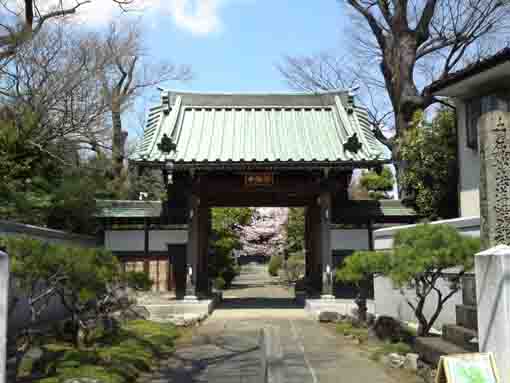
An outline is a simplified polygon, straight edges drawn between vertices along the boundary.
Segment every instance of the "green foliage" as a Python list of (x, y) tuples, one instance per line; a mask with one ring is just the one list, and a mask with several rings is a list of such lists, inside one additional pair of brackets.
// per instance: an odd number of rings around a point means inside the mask
[(393, 190), (394, 183), (395, 181), (394, 176), (389, 167), (383, 167), (380, 172), (376, 171), (364, 171), (360, 179), (360, 185), (368, 191), (371, 199), (379, 200), (388, 198), (387, 193), (388, 192)]
[(63, 342), (53, 342), (43, 346), (45, 352), (44, 365), (38, 367), (38, 373), (46, 373), (46, 377), (38, 381), (46, 383), (57, 383), (73, 378), (89, 378), (107, 382), (120, 383), (135, 382), (142, 373), (149, 372), (156, 366), (159, 359), (170, 354), (174, 351), (174, 343), (178, 336), (178, 331), (173, 325), (163, 324), (142, 320), (127, 322), (115, 335), (96, 334), (93, 338), (90, 346), (78, 351), (72, 344)]
[(213, 284), (215, 289), (218, 290), (222, 290), (225, 288), (226, 284), (225, 280), (221, 277), (217, 277), (216, 279), (215, 277)]
[(150, 278), (149, 274), (144, 272), (137, 272), (129, 271), (124, 274), (124, 281), (127, 285), (136, 290), (143, 291), (149, 291), (153, 285), (153, 281)]
[(93, 156), (82, 158), (76, 145), (71, 142), (55, 140), (42, 146), (35, 142), (40, 130), (40, 119), (38, 115), (29, 110), (14, 111), (4, 107), (0, 112), (0, 202), (0, 217), (6, 219), (84, 234), (95, 234), (97, 230), (97, 223), (94, 217), (96, 198), (119, 199), (137, 199), (140, 191), (149, 191), (149, 197), (159, 199), (164, 195), (161, 176), (147, 171), (140, 176), (123, 172), (120, 177), (114, 178), (111, 169), (111, 161), (104, 153), (98, 152)]
[(391, 259), (392, 267), (390, 276), (400, 287), (420, 275), (441, 272), (449, 268), (459, 266), (464, 270), (471, 270), (474, 266), (474, 254), (480, 250), (480, 239), (463, 236), (452, 226), (423, 224), (413, 228), (398, 231), (394, 239), (394, 251)]
[(134, 168), (129, 174), (129, 182), (128, 199), (138, 200), (141, 192), (146, 193), (147, 197), (147, 200), (166, 200), (167, 196), (166, 189), (164, 185), (161, 170), (157, 169), (143, 168), (139, 174)]
[[(408, 305), (413, 309), (420, 326), (418, 331), (418, 335), (427, 335), (442, 309), (444, 304), (460, 287), (460, 279), (465, 272), (472, 269), (474, 265), (474, 254), (480, 250), (480, 243), (479, 239), (460, 235), (456, 229), (447, 225), (435, 225), (423, 224), (415, 227), (398, 231), (394, 239), (394, 250), (390, 252), (356, 252), (345, 260), (344, 264), (336, 273), (337, 280), (358, 282), (370, 275), (383, 275), (389, 277), (397, 287), (413, 286), (417, 297), (414, 301), (406, 296)], [(430, 317), (426, 318), (423, 312), (423, 307), (433, 291), (437, 299), (430, 299), (437, 302), (436, 309)], [(450, 292), (443, 293), (435, 287), (440, 279), (448, 279)], [(457, 272), (445, 271), (454, 267), (459, 268)]]
[(289, 208), (287, 221), (285, 225), (286, 236), (286, 240), (285, 249), (286, 254), (291, 254), (299, 252), (304, 250), (305, 219), (305, 210), (302, 208)]
[(209, 275), (213, 280), (220, 277), (225, 281), (225, 288), (229, 288), (233, 280), (239, 273), (240, 271), (233, 256), (233, 251), (241, 249), (239, 231), (242, 226), (248, 225), (251, 221), (253, 214), (252, 208), (212, 208), (212, 231), (213, 231), (211, 247), (215, 255), (214, 261), (209, 263)]
[(305, 271), (305, 257), (304, 252), (299, 252), (292, 255), (288, 258), (285, 266), (286, 268), (286, 272), (288, 280), (293, 282), (297, 281), (300, 277), (304, 275)]
[(347, 336), (351, 336), (357, 339), (362, 343), (366, 342), (368, 339), (368, 328), (364, 327), (356, 327), (350, 322), (341, 322), (336, 325), (336, 332), (342, 335)]
[(414, 127), (406, 131), (398, 143), (401, 149), (400, 154), (401, 158), (405, 163), (405, 168), (400, 180), (402, 189), (409, 191), (411, 197), (407, 202), (411, 204), (420, 215), (430, 220), (456, 217), (458, 213), (457, 188), (457, 144), (455, 114), (451, 109), (441, 108), (431, 123), (426, 121), (423, 111), (416, 113)]
[(278, 273), (281, 268), (283, 264), (283, 256), (281, 255), (273, 255), (270, 260), (268, 267), (268, 271), (271, 276), (278, 276)]
[(248, 225), (251, 221), (253, 214), (253, 210), (249, 208), (212, 208), (212, 228), (215, 233), (219, 235), (222, 234), (232, 235), (239, 227)]
[[(61, 167), (53, 157), (48, 156), (44, 150), (33, 143), (32, 136), (36, 130), (38, 125), (37, 115), (29, 111), (23, 112), (16, 116), (9, 108), (3, 108), (0, 112), (0, 202), (0, 216), (5, 219), (22, 220), (27, 223), (40, 224), (45, 222), (45, 212), (51, 205), (51, 192), (55, 178), (60, 177)], [(53, 149), (58, 153), (56, 146), (45, 150)]]
[(58, 297), (70, 313), (73, 322), (74, 340), (78, 342), (78, 333), (81, 329), (87, 334), (90, 329), (84, 325), (84, 319), (91, 320), (99, 318), (115, 308), (116, 300), (116, 289), (127, 286), (145, 289), (151, 288), (146, 275), (126, 274), (122, 273), (118, 260), (110, 252), (103, 249), (87, 248), (77, 248), (45, 243), (26, 237), (6, 237), (1, 240), (1, 245), (5, 247), (10, 256), (11, 262), (11, 270), (17, 288), (27, 296), (31, 315), (31, 322), (29, 326), (35, 325), (52, 298)]

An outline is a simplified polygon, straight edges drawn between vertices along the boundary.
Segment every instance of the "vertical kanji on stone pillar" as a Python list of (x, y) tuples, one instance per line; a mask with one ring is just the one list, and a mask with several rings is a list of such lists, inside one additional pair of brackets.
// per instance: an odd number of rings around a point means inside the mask
[(510, 118), (510, 114), (503, 112), (492, 112), (484, 115), (479, 122), (480, 146), (480, 203), (482, 248), (487, 248), (502, 244), (510, 245)]
[(510, 113), (496, 111), (485, 114), (479, 121), (480, 153), (480, 203), (482, 248), (488, 249), (475, 255), (475, 270), (477, 298), (478, 339), (480, 352), (494, 352), (502, 383), (510, 383), (510, 363), (508, 357), (510, 353), (510, 333), (509, 324), (510, 303), (507, 298), (510, 293), (510, 281), (508, 277), (510, 273), (510, 245)]

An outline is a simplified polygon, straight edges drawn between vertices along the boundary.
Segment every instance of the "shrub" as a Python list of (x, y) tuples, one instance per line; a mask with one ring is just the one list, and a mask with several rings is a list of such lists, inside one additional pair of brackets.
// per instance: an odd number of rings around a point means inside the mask
[[(459, 291), (462, 276), (474, 267), (474, 254), (480, 250), (480, 240), (460, 235), (456, 229), (447, 225), (438, 225), (422, 224), (413, 228), (401, 230), (396, 234), (394, 241), (394, 250), (390, 252), (372, 252), (364, 251), (355, 253), (346, 259), (342, 268), (338, 270), (336, 276), (339, 280), (355, 282), (361, 281), (372, 275), (376, 276), (382, 275), (390, 278), (397, 287), (402, 288), (402, 292), (407, 303), (412, 309), (419, 324), (418, 336), (427, 336), (442, 310), (446, 301)], [(427, 301), (435, 302), (435, 307), (430, 317), (426, 317), (423, 310)], [(415, 292), (416, 297), (412, 298), (405, 295), (403, 288), (411, 285)], [(441, 279), (448, 282), (448, 291), (438, 289), (438, 283)], [(456, 267), (456, 271), (451, 270)]]
[(366, 342), (368, 339), (368, 328), (364, 327), (356, 327), (350, 322), (342, 322), (337, 324), (336, 329), (337, 333), (346, 336), (351, 336), (357, 339), (362, 343)]
[(283, 264), (283, 257), (280, 255), (275, 255), (271, 257), (268, 268), (268, 271), (271, 276), (278, 276), (278, 273), (281, 268)]
[(222, 290), (225, 288), (226, 284), (225, 280), (221, 277), (218, 277), (214, 280), (213, 284), (215, 289), (218, 290)]
[(125, 273), (125, 281), (127, 285), (136, 290), (147, 291), (151, 289), (153, 282), (149, 277), (148, 273), (142, 272), (135, 272), (131, 271)]
[[(85, 343), (90, 332), (101, 320), (120, 307), (121, 301), (125, 302), (123, 292), (134, 280), (137, 288), (145, 288), (149, 285), (147, 276), (134, 273), (127, 275), (123, 273), (117, 259), (108, 251), (101, 249), (69, 247), (45, 243), (25, 237), (9, 237), (1, 240), (10, 256), (13, 281), (17, 290), (26, 296), (31, 316), (29, 323), (16, 334), (9, 334), (16, 343), (19, 350), (28, 350), (35, 340), (31, 329), (38, 324), (40, 318), (48, 307), (52, 299), (58, 299), (68, 311), (70, 315), (70, 325), (68, 330), (77, 347), (83, 339)], [(18, 363), (22, 359), (23, 351), (16, 354)]]
[(305, 272), (305, 258), (304, 253), (301, 252), (293, 254), (287, 261), (286, 264), (286, 271), (288, 280), (293, 282), (298, 280)]
[(101, 381), (111, 383), (127, 383), (139, 380), (141, 374), (150, 372), (152, 368), (156, 367), (159, 359), (169, 355), (175, 350), (175, 341), (178, 336), (178, 332), (174, 325), (153, 322), (144, 320), (129, 321), (115, 334), (95, 334), (91, 339), (91, 346), (78, 350), (71, 344), (64, 342), (53, 342), (43, 345), (47, 357), (43, 358), (43, 363), (35, 372), (47, 375), (38, 381), (42, 383), (57, 383), (69, 380), (80, 380)]

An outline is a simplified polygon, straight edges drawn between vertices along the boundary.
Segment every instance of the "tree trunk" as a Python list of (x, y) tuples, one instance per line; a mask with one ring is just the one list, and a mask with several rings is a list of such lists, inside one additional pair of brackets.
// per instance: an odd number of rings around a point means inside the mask
[(381, 63), (381, 71), (384, 77), (386, 86), (393, 106), (396, 137), (392, 150), (393, 159), (397, 172), (397, 180), (399, 187), (399, 198), (405, 199), (410, 197), (408, 192), (401, 187), (401, 183), (402, 175), (405, 171), (406, 166), (400, 155), (402, 143), (401, 141), (406, 131), (410, 130), (413, 126), (413, 120), (414, 116), (417, 111), (426, 109), (432, 102), (431, 97), (420, 93), (415, 85), (414, 78), (414, 69), (416, 62), (416, 53), (417, 45), (416, 36), (408, 30), (403, 29), (399, 31), (395, 31), (385, 39), (386, 45), (383, 51), (383, 59)]
[(113, 99), (111, 106), (112, 128), (112, 169), (114, 178), (116, 179), (120, 178), (122, 171), (123, 167), (124, 153), (124, 142), (122, 130), (121, 113), (121, 108), (120, 103)]

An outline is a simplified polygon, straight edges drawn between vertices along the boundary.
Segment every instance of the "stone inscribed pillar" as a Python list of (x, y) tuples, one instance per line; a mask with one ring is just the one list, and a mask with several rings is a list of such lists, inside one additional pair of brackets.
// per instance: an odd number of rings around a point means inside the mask
[(482, 248), (486, 249), (501, 244), (510, 244), (510, 113), (496, 111), (485, 114), (480, 120), (479, 126), (480, 146), (480, 203)]
[(8, 314), (8, 305), (9, 283), (9, 262), (8, 255), (0, 250), (0, 383), (6, 382), (6, 369), (7, 347), (7, 336)]
[(506, 245), (500, 245), (479, 253), (475, 257), (475, 269), (477, 297), (478, 338), (479, 352), (493, 352), (495, 356), (502, 383), (510, 383), (510, 278), (510, 247)]

